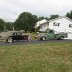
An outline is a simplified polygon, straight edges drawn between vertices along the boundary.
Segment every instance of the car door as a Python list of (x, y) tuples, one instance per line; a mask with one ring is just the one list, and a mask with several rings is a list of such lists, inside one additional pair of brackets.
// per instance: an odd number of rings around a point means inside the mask
[(13, 33), (13, 40), (18, 40), (17, 33), (15, 33), (17, 32)]
[(23, 40), (23, 38), (22, 33), (17, 32), (13, 33), (13, 37), (12, 35), (13, 39), (14, 40)]
[(23, 40), (23, 38), (22, 33), (17, 33), (17, 37), (16, 35), (17, 39), (18, 40)]
[(54, 39), (54, 34), (53, 30), (50, 30), (48, 33), (49, 40), (50, 39)]

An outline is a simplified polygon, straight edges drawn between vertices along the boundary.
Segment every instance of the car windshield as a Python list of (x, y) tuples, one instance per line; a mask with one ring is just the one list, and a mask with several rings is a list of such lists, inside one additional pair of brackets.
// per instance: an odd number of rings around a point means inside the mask
[(22, 35), (22, 33), (17, 33), (17, 35)]
[(16, 35), (22, 35), (22, 33), (17, 32), (19, 33), (16, 32), (12, 34), (15, 36)]
[(53, 33), (53, 30), (50, 30), (49, 33)]

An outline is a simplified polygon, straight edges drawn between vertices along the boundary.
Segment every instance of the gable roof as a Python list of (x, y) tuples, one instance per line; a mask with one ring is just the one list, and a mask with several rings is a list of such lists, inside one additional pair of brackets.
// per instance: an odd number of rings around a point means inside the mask
[(47, 22), (47, 20), (45, 19), (38, 21), (37, 24), (41, 24), (45, 22)]
[(36, 21), (36, 26), (34, 27), (37, 27), (44, 23), (49, 22), (45, 19), (41, 20), (37, 22)]

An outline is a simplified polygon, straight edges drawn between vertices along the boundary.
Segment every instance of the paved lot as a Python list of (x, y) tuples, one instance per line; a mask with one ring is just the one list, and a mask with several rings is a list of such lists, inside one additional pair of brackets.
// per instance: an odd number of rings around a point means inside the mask
[(36, 40), (34, 41), (16, 41), (12, 43), (8, 43), (0, 42), (0, 46), (7, 46), (18, 45), (31, 44), (37, 44), (50, 42), (72, 42), (72, 40), (53, 40), (41, 41)]

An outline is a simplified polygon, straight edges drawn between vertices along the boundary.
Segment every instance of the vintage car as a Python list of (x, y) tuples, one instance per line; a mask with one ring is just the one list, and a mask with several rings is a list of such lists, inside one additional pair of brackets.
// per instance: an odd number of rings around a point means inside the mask
[(55, 34), (54, 30), (50, 30), (50, 29), (46, 32), (48, 33), (38, 33), (38, 37), (37, 35), (38, 40), (47, 40), (52, 39), (63, 40), (63, 39), (68, 37), (67, 34), (67, 33), (60, 32), (60, 33)]
[(15, 41), (21, 41), (19, 40), (24, 41), (31, 41), (31, 36), (29, 34), (25, 34), (21, 32), (15, 31), (11, 32), (9, 32), (3, 35), (7, 35), (4, 37), (4, 41), (10, 43), (14, 42)]

